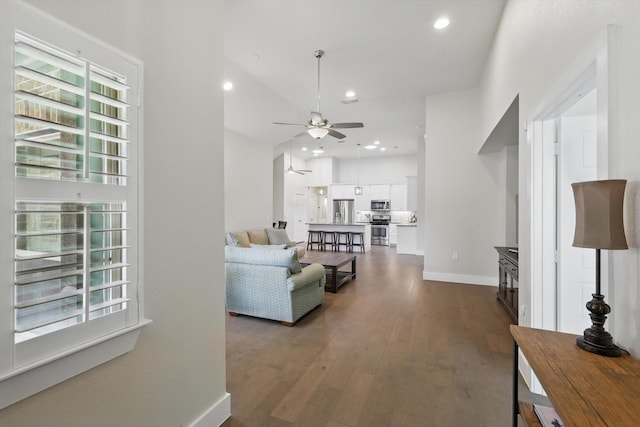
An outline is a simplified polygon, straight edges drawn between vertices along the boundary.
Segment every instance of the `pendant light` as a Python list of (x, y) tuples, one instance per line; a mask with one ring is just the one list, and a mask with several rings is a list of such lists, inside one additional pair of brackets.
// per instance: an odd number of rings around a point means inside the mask
[(354, 190), (355, 195), (362, 195), (363, 193), (363, 187), (360, 186), (359, 181), (359, 177), (360, 157), (360, 144), (357, 144), (357, 184)]

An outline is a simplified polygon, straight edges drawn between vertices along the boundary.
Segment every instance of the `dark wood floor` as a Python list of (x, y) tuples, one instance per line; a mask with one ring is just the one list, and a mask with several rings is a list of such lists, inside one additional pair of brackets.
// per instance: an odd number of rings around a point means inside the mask
[(495, 298), (496, 288), (422, 280), (422, 257), (395, 254), (395, 248), (375, 247), (371, 252), (357, 255), (357, 279), (342, 287), (337, 294), (326, 293), (325, 302), (290, 329), (277, 322), (247, 317), (227, 318), (227, 390), (231, 393), (232, 417), (224, 423), (224, 427), (247, 426), (323, 426), (332, 427), (355, 426), (400, 426), (493, 427), (511, 425), (512, 343), (508, 329), (510, 320)]

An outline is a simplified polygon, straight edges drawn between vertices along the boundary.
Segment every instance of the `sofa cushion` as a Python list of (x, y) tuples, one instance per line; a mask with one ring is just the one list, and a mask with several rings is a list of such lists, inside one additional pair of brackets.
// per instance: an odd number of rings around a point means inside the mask
[(282, 250), (278, 250), (254, 248), (249, 248), (225, 246), (225, 261), (228, 262), (248, 264), (259, 265), (268, 265), (288, 268), (292, 274), (300, 273), (302, 269), (298, 259), (297, 250), (293, 248)]
[(265, 230), (269, 240), (269, 244), (273, 245), (280, 244), (284, 244), (288, 246), (288, 247), (293, 246), (293, 241), (292, 243), (287, 234), (285, 229), (281, 229), (267, 228)]
[(270, 243), (265, 229), (252, 229), (247, 232), (249, 239), (250, 243), (262, 245), (269, 245)]
[(227, 244), (230, 246), (242, 247), (249, 248), (250, 246), (249, 234), (245, 231), (237, 231), (235, 232), (231, 232), (227, 233)]
[(285, 244), (263, 245), (252, 243), (250, 245), (251, 248), (264, 249), (276, 249), (281, 250), (286, 248), (288, 246)]

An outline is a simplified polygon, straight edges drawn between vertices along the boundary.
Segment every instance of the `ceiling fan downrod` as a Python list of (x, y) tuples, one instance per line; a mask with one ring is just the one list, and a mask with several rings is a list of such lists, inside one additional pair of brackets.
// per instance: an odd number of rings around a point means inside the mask
[(320, 60), (323, 56), (326, 53), (322, 50), (315, 50), (314, 55), (317, 59), (317, 74), (318, 78), (317, 85), (317, 112), (320, 112)]

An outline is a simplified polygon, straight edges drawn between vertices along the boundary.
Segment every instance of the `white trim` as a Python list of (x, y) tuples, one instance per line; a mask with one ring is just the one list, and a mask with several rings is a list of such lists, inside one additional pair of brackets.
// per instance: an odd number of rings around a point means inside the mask
[(150, 320), (144, 320), (137, 325), (109, 335), (98, 340), (72, 349), (20, 369), (12, 371), (0, 378), (0, 410), (23, 399), (115, 358), (132, 350), (134, 347), (142, 327), (150, 323)]
[(222, 425), (231, 415), (231, 396), (229, 393), (225, 393), (223, 397), (216, 402), (211, 406), (192, 423), (188, 427), (210, 427)]
[(429, 280), (447, 282), (468, 284), (488, 286), (498, 287), (498, 277), (488, 276), (465, 275), (444, 273), (423, 271), (423, 280)]

